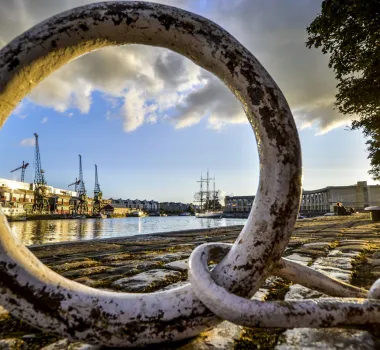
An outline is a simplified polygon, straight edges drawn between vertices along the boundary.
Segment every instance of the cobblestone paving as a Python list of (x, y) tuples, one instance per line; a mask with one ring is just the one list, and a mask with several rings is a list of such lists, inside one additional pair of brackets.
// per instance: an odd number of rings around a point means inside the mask
[[(157, 291), (182, 284), (187, 280), (187, 259), (192, 251), (197, 245), (207, 242), (234, 242), (242, 227), (231, 227), (201, 231), (175, 232), (158, 235), (148, 235), (88, 242), (62, 243), (30, 247), (33, 253), (52, 269), (68, 278), (95, 288), (136, 293)], [(380, 276), (380, 224), (371, 222), (367, 215), (360, 214), (347, 217), (331, 217), (300, 220), (297, 224), (290, 242), (284, 256), (322, 272), (337, 279), (367, 288)], [(275, 349), (279, 350), (312, 349), (380, 349), (380, 333), (375, 329), (289, 329), (246, 329), (224, 321), (219, 326), (195, 339), (179, 344), (156, 347), (162, 349)], [(48, 349), (52, 350), (69, 349), (84, 349), (93, 350), (101, 348), (79, 343), (71, 343), (66, 340), (39, 331), (10, 316), (4, 309), (0, 307), (0, 349)], [(327, 296), (307, 288), (276, 277), (270, 277), (255, 295), (256, 300), (280, 300), (322, 298)]]

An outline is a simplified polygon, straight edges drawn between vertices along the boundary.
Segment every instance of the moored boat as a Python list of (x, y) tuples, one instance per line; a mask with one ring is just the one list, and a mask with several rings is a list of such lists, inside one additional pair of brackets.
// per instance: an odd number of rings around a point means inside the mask
[(136, 217), (141, 217), (145, 216), (145, 213), (139, 210), (137, 211), (133, 211), (131, 214), (131, 216)]
[(14, 216), (8, 217), (7, 215), (7, 219), (9, 222), (20, 221), (25, 221), (28, 219), (24, 216)]
[(195, 214), (197, 218), (214, 218), (218, 219), (222, 218), (223, 214), (223, 212), (219, 211), (208, 211), (201, 213), (197, 213)]
[(91, 215), (90, 218), (103, 219), (107, 218), (107, 215), (105, 214), (99, 213), (97, 214)]
[[(206, 178), (201, 177), (200, 181), (198, 181), (200, 184), (200, 191), (195, 194), (196, 201), (200, 203), (200, 207), (197, 210), (199, 211), (195, 213), (196, 218), (209, 218), (220, 219), (223, 215), (223, 211), (219, 210), (221, 206), (219, 202), (219, 192), (215, 188), (215, 177), (210, 179), (209, 175), (208, 170)], [(210, 182), (213, 182), (213, 190), (210, 189)], [(205, 188), (204, 189), (204, 184), (205, 183)]]

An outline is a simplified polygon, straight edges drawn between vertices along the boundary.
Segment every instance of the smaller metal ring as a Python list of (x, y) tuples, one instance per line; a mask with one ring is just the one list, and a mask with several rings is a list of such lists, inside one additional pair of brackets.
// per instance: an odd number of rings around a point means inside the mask
[(223, 243), (208, 243), (197, 247), (192, 253), (189, 259), (189, 278), (194, 292), (204, 305), (219, 317), (238, 325), (249, 327), (309, 328), (330, 327), (345, 325), (353, 326), (367, 324), (380, 324), (380, 300), (354, 298), (315, 299), (296, 301), (274, 301), (266, 302), (247, 299), (233, 294), (215, 283), (208, 267), (209, 256), (217, 249), (224, 251), (230, 249), (231, 245)]

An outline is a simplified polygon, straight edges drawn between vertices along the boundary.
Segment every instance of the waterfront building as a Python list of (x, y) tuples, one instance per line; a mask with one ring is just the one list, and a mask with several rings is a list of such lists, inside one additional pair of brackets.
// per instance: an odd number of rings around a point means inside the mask
[(118, 199), (112, 199), (112, 197), (109, 201), (111, 205), (115, 204), (120, 205), (126, 208), (135, 210), (139, 210), (147, 212), (158, 212), (160, 208), (159, 203), (155, 201), (151, 200), (150, 201), (144, 200), (134, 199), (136, 200), (127, 199), (125, 200), (120, 198)]
[[(5, 179), (0, 178), (0, 203), (3, 208), (21, 208), (27, 213), (31, 211), (34, 203), (34, 194), (35, 184)], [(48, 191), (50, 194), (49, 199), (50, 211), (54, 213), (69, 214), (70, 210), (70, 199), (76, 196), (76, 192), (68, 190), (59, 189), (51, 186), (47, 186)]]
[(120, 203), (111, 202), (111, 203), (106, 205), (102, 208), (102, 212), (107, 215), (116, 215), (125, 216), (131, 212), (131, 209), (127, 207), (124, 203)]
[(223, 212), (228, 214), (233, 213), (249, 213), (252, 207), (252, 206), (255, 196), (225, 196), (224, 201), (225, 204)]
[(166, 212), (170, 212), (181, 213), (187, 211), (190, 205), (189, 203), (173, 202), (162, 202), (159, 204), (159, 208), (164, 211)]
[(302, 193), (302, 200), (300, 210), (301, 213), (324, 213), (333, 211), (333, 207), (337, 202), (341, 203), (346, 207), (351, 207), (358, 211), (360, 211), (369, 206), (380, 206), (380, 185), (367, 185), (367, 181), (359, 181), (357, 184), (349, 186), (329, 186), (321, 189), (313, 190), (304, 190)]
[(2, 206), (5, 206), (5, 203), (33, 203), (34, 197), (33, 184), (22, 182), (5, 179), (0, 179), (0, 199)]
[(158, 202), (152, 200), (148, 201), (149, 200), (143, 200), (142, 202), (143, 206), (143, 210), (147, 212), (154, 213), (159, 211), (160, 207)]
[(143, 204), (140, 200), (136, 199), (133, 202), (134, 208), (138, 210), (143, 210)]

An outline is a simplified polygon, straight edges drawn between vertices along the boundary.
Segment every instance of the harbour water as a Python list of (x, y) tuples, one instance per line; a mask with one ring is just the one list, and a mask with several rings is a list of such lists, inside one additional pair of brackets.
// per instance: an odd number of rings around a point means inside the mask
[(173, 216), (171, 217), (155, 217), (102, 219), (48, 220), (36, 220), (30, 221), (10, 222), (9, 224), (14, 233), (22, 240), (25, 245), (30, 245), (57, 242), (86, 240), (108, 238), (131, 236), (141, 234), (149, 234), (153, 233), (186, 230), (212, 228), (239, 225), (244, 225), (247, 219), (222, 218), (224, 219), (201, 219), (193, 217), (187, 217)]

